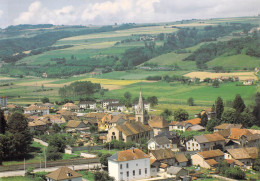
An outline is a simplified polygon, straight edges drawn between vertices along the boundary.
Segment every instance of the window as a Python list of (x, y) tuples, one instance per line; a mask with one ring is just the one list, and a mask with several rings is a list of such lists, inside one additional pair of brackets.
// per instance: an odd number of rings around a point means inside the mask
[(198, 148), (198, 143), (197, 146)]
[(145, 168), (145, 174), (147, 174), (147, 168)]
[(133, 170), (133, 176), (135, 176), (135, 170)]
[(123, 167), (122, 163), (121, 165), (120, 163), (120, 169), (124, 168)]
[(129, 168), (128, 163), (126, 163), (126, 168)]
[(129, 177), (129, 171), (126, 172), (127, 177)]
[(141, 175), (141, 169), (139, 169), (139, 175)]
[(135, 165), (138, 166), (138, 163)]

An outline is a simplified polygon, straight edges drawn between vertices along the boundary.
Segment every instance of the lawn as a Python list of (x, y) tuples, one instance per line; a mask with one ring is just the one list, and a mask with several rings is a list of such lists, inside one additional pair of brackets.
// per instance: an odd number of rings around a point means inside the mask
[(247, 55), (239, 54), (240, 55), (226, 56), (221, 56), (214, 59), (208, 62), (207, 63), (208, 67), (210, 68), (218, 66), (222, 66), (225, 68), (239, 69), (248, 68), (252, 68), (259, 67), (260, 65), (260, 59), (256, 57), (252, 57)]
[(83, 178), (84, 178), (90, 181), (94, 181), (94, 174), (92, 172), (86, 171), (79, 171), (77, 172), (83, 176)]
[(0, 181), (33, 181), (33, 179), (29, 177), (17, 176), (15, 177), (4, 177), (0, 178)]
[(112, 154), (117, 153), (117, 152), (122, 150), (114, 149), (109, 150), (105, 149), (101, 149), (103, 150), (85, 150), (81, 152), (96, 154), (100, 153), (105, 154), (109, 154), (107, 153)]
[[(160, 66), (166, 66), (173, 65), (171, 66), (177, 65), (183, 70), (197, 70), (195, 61), (184, 61), (182, 60), (190, 55), (190, 53), (185, 53), (179, 54), (172, 52), (170, 53), (164, 54), (154, 58), (146, 62), (149, 63), (155, 63), (159, 65)], [(143, 63), (142, 65), (139, 66), (143, 66)]]

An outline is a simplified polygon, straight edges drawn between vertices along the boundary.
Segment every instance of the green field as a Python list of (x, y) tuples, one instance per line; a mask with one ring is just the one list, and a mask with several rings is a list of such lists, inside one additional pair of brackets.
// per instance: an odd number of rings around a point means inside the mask
[(17, 176), (15, 177), (4, 177), (0, 178), (0, 181), (33, 181), (35, 180), (29, 177)]
[(226, 56), (221, 56), (214, 59), (208, 62), (207, 63), (208, 67), (211, 68), (217, 66), (222, 66), (226, 68), (240, 69), (247, 68), (252, 68), (259, 67), (260, 65), (260, 58), (248, 56), (249, 55), (238, 54), (240, 55)]

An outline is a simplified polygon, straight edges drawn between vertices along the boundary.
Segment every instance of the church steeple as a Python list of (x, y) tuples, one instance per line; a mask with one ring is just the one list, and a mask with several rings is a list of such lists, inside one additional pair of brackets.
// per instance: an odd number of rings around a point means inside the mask
[(146, 116), (146, 112), (144, 106), (143, 98), (142, 96), (142, 92), (140, 91), (139, 101), (136, 109), (135, 112), (136, 121), (139, 121), (143, 123), (143, 124), (147, 124)]

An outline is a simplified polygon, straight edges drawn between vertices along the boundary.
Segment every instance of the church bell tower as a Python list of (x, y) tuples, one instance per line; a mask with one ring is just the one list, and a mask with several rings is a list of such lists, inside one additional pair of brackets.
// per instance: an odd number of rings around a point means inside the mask
[(147, 120), (146, 111), (144, 107), (144, 104), (142, 94), (140, 90), (140, 92), (139, 101), (136, 109), (135, 110), (135, 115), (136, 121), (139, 121), (144, 124), (148, 124)]

